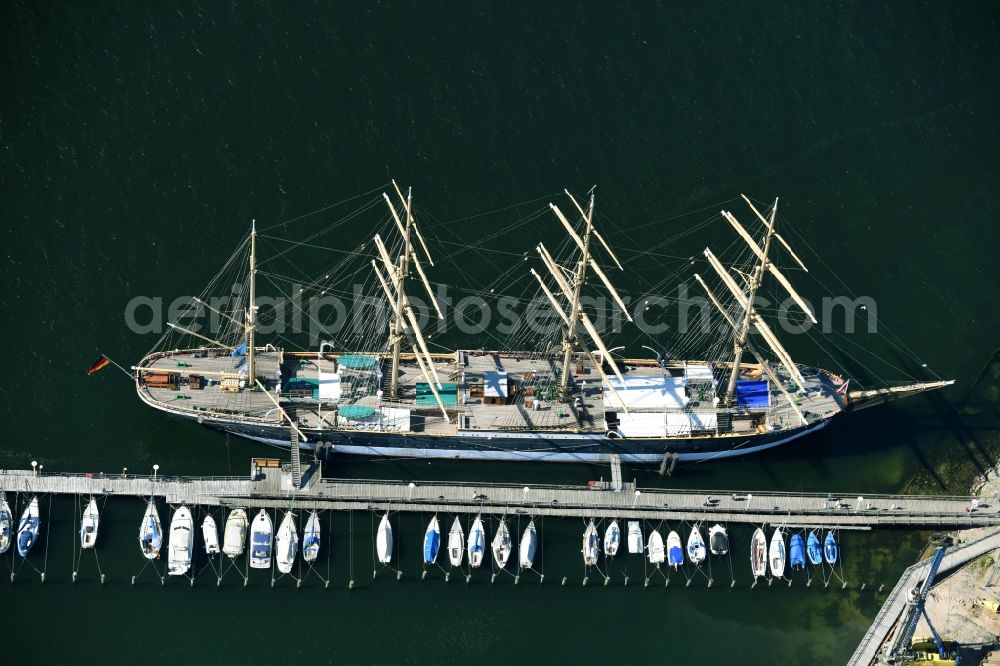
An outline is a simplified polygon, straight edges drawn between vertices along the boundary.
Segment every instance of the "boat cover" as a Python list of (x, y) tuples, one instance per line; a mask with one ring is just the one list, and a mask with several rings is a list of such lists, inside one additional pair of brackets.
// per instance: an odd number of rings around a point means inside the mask
[(767, 409), (770, 403), (769, 384), (767, 380), (737, 380), (736, 385), (736, 393), (737, 403), (740, 408), (749, 409)]

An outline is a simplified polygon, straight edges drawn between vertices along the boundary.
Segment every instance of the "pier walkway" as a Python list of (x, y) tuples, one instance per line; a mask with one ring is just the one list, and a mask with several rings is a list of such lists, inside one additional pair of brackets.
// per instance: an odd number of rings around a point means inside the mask
[[(927, 558), (908, 568), (902, 576), (887, 598), (872, 624), (848, 663), (852, 666), (868, 666), (876, 661), (881, 649), (890, 633), (897, 624), (901, 615), (907, 606), (907, 593), (926, 578), (932, 558)], [(939, 576), (989, 552), (1000, 547), (1000, 531), (996, 531), (953, 549), (946, 553), (939, 569)]]
[(876, 527), (932, 528), (937, 529), (1000, 526), (1000, 500), (989, 504), (972, 497), (870, 495), (866, 496), (808, 493), (747, 492), (638, 488), (632, 483), (622, 483), (622, 491), (615, 491), (611, 482), (593, 482), (589, 485), (511, 485), (465, 482), (398, 481), (320, 478), (318, 466), (312, 465), (304, 471), (300, 489), (293, 484), (291, 470), (272, 461), (268, 467), (255, 464), (249, 477), (162, 477), (67, 474), (36, 474), (31, 470), (0, 470), (0, 490), (9, 492), (148, 497), (163, 497), (169, 504), (218, 505), (256, 507), (290, 506), (307, 509), (482, 513), (499, 515), (516, 513), (569, 517), (631, 517), (677, 521), (708, 521), (867, 530)]

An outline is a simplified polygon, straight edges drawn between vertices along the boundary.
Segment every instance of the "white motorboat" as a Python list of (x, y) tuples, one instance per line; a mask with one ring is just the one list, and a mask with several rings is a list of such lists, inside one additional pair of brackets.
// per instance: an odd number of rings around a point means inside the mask
[(590, 520), (583, 534), (583, 543), (582, 552), (585, 565), (596, 565), (600, 551), (599, 544), (599, 536), (594, 521)]
[(616, 555), (620, 545), (620, 528), (617, 520), (613, 520), (606, 530), (604, 537), (604, 551), (607, 556), (612, 557)]
[(194, 540), (193, 521), (190, 511), (185, 505), (181, 505), (174, 513), (171, 519), (168, 548), (168, 575), (177, 576), (186, 574), (190, 569), (192, 558)]
[(6, 553), (13, 541), (12, 532), (13, 534), (13, 519), (11, 510), (6, 500), (5, 494), (0, 491), (0, 554)]
[(214, 519), (211, 515), (206, 515), (202, 523), (201, 527), (206, 554), (210, 557), (220, 553), (220, 548), (217, 525)]
[(231, 511), (226, 521), (224, 531), (222, 552), (230, 558), (234, 558), (240, 556), (244, 551), (248, 524), (248, 520), (245, 508), (236, 508)]
[(286, 574), (291, 572), (297, 553), (299, 545), (299, 541), (294, 514), (291, 510), (285, 512), (275, 538), (275, 547), (276, 565), (279, 572)]
[(675, 531), (670, 531), (666, 541), (667, 561), (676, 571), (684, 561), (684, 557), (679, 534)]
[(647, 548), (648, 552), (648, 558), (650, 563), (657, 565), (657, 567), (665, 561), (665, 554), (664, 543), (661, 535), (657, 530), (653, 530), (650, 534)]
[(314, 562), (318, 557), (321, 541), (321, 529), (318, 514), (315, 510), (311, 511), (306, 523), (303, 534), (302, 547), (304, 561), (308, 563)]
[(707, 555), (706, 546), (699, 528), (696, 524), (692, 529), (687, 542), (687, 553), (689, 561), (696, 565), (704, 561)]
[(757, 528), (753, 535), (751, 545), (751, 564), (752, 572), (755, 578), (765, 576), (767, 565), (767, 544), (766, 537), (762, 529)]
[(486, 539), (484, 527), (482, 521), (481, 516), (477, 516), (470, 530), (467, 542), (467, 549), (470, 568), (479, 568), (482, 563), (485, 551)]
[(440, 528), (436, 513), (431, 519), (426, 530), (423, 547), (425, 564), (433, 564), (436, 562), (441, 542), (440, 535)]
[(95, 547), (98, 532), (100, 515), (97, 504), (95, 499), (91, 498), (84, 510), (81, 521), (80, 533), (81, 549), (91, 549)]
[(505, 518), (501, 518), (499, 526), (492, 542), (492, 551), (494, 559), (500, 569), (504, 568), (508, 560), (513, 548), (509, 530), (507, 526)]
[(376, 541), (376, 549), (379, 562), (386, 564), (390, 563), (392, 558), (393, 540), (393, 533), (388, 512), (386, 512), (381, 519), (378, 529)]
[(147, 507), (140, 525), (139, 538), (140, 547), (144, 557), (151, 560), (158, 558), (162, 545), (163, 536), (162, 527), (156, 506), (154, 500), (151, 498), (147, 505)]
[(775, 530), (769, 549), (769, 555), (768, 559), (772, 575), (776, 577), (783, 577), (785, 567), (786, 553), (784, 538), (779, 528)]
[(40, 521), (39, 504), (37, 496), (34, 496), (25, 509), (22, 515), (18, 528), (17, 536), (18, 552), (21, 557), (26, 557), (28, 553), (34, 546), (37, 541), (40, 527)]
[(256, 569), (263, 569), (270, 568), (272, 559), (272, 548), (273, 526), (272, 520), (266, 510), (261, 509), (252, 522), (250, 530), (251, 535), (250, 542), (250, 567)]
[(641, 554), (645, 549), (642, 529), (639, 521), (628, 521), (627, 525), (628, 529), (627, 536), (628, 552), (631, 554)]
[(710, 552), (714, 555), (727, 555), (729, 548), (728, 536), (725, 528), (719, 524), (715, 524), (709, 530), (709, 544)]
[(462, 562), (465, 548), (465, 538), (460, 519), (456, 517), (449, 532), (448, 547), (448, 553), (451, 566), (460, 566)]
[(519, 563), (522, 568), (532, 568), (537, 551), (538, 542), (536, 528), (532, 519), (524, 531), (519, 546)]

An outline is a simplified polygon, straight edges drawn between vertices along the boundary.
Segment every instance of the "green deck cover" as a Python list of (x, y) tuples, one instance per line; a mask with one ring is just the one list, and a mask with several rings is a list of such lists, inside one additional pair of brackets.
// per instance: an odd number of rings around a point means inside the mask
[[(419, 382), (415, 384), (416, 392), (416, 406), (421, 407), (432, 406), (436, 406), (437, 402), (429, 384)], [(453, 383), (442, 383), (441, 387), (438, 391), (441, 397), (442, 401), (446, 407), (453, 407), (457, 406), (457, 384)]]
[(377, 363), (377, 359), (375, 357), (363, 355), (343, 355), (338, 358), (339, 364), (344, 367), (357, 370), (366, 370), (374, 368)]
[(376, 410), (372, 407), (361, 405), (344, 405), (339, 407), (338, 412), (341, 417), (349, 419), (361, 419), (370, 417), (375, 414)]

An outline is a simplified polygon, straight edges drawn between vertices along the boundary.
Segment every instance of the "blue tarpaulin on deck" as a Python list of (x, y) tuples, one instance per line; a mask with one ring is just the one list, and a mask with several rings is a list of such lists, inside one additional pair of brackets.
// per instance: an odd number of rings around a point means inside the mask
[(738, 407), (746, 409), (767, 409), (769, 406), (769, 383), (765, 380), (737, 380), (736, 385), (736, 397)]

